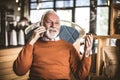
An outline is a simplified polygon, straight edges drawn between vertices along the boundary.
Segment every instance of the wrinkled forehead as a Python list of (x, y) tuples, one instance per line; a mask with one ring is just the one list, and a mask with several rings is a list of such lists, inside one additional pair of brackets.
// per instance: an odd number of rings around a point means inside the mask
[(54, 13), (48, 13), (44, 15), (44, 19), (45, 21), (48, 20), (54, 20), (59, 21), (60, 20), (58, 15)]

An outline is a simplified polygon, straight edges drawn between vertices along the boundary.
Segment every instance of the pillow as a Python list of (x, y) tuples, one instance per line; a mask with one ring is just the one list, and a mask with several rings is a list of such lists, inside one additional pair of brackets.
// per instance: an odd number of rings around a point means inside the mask
[(61, 39), (62, 39), (71, 43), (74, 43), (76, 41), (80, 34), (79, 33), (75, 28), (66, 26), (67, 25), (62, 25), (60, 31), (59, 35)]

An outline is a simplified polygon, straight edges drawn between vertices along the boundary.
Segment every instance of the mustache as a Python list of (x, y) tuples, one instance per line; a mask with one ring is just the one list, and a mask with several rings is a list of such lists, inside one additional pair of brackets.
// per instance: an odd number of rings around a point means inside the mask
[[(54, 39), (59, 33), (58, 29), (56, 28), (51, 27), (47, 29), (46, 32), (46, 36), (51, 39)], [(53, 32), (54, 34), (50, 33)], [(55, 32), (56, 33), (54, 33), (54, 32)]]
[(47, 29), (47, 31), (57, 31), (55, 32), (59, 31), (55, 28), (50, 27), (50, 28)]

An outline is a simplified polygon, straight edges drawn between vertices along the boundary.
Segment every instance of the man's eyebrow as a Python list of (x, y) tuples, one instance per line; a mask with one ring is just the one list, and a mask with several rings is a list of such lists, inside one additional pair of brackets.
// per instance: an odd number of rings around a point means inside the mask
[[(51, 21), (54, 22), (52, 20), (48, 19), (45, 21)], [(55, 20), (55, 22), (59, 22), (59, 20)]]
[(51, 21), (53, 20), (47, 19), (47, 21)]

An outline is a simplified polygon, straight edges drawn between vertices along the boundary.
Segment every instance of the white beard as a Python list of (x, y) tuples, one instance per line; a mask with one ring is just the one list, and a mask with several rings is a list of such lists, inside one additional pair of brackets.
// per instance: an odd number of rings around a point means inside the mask
[[(59, 33), (59, 31), (55, 28), (49, 28), (48, 30), (47, 28), (46, 35), (49, 39), (55, 39)], [(55, 31), (55, 33), (51, 32), (54, 31)]]

